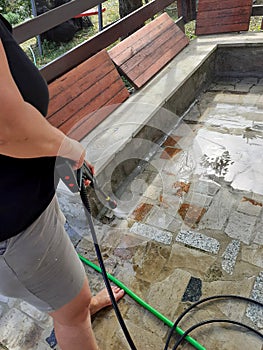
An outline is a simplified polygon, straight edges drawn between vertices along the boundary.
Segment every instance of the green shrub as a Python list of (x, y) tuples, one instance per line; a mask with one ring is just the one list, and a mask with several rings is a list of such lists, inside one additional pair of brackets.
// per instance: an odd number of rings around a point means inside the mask
[(21, 22), (21, 18), (20, 18), (19, 14), (13, 12), (9, 12), (6, 14), (4, 14), (4, 16), (9, 22), (10, 23), (13, 25), (15, 25)]
[(9, 1), (5, 0), (0, 0), (0, 10), (1, 12), (9, 22), (13, 25), (15, 25), (21, 22), (22, 22), (26, 19), (31, 17), (32, 13), (31, 4), (30, 0), (16, 0), (18, 1), (12, 0)]

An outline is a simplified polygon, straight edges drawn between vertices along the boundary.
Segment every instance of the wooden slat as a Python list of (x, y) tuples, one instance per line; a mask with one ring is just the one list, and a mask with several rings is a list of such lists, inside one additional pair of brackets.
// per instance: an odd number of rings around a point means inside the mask
[(189, 42), (189, 40), (181, 30), (168, 15), (166, 12), (153, 21), (133, 34), (111, 49), (109, 52), (110, 57), (119, 69), (137, 89), (141, 87), (147, 82), (184, 48)]
[[(105, 54), (101, 55), (96, 55), (96, 62), (94, 58), (90, 59), (81, 64), (49, 85), (50, 100), (49, 113), (49, 118), (52, 118), (53, 114), (58, 112), (58, 109), (63, 109), (70, 101), (75, 99), (79, 95), (93, 86), (94, 82), (99, 81), (112, 71), (115, 68), (110, 60), (105, 60)], [(101, 69), (97, 69), (98, 66)]]
[(137, 85), (141, 86), (146, 82), (144, 81), (148, 81), (149, 77), (152, 77), (155, 72), (158, 72), (163, 65), (163, 62), (168, 62), (178, 54), (188, 43), (189, 42), (184, 39), (186, 38), (181, 38), (183, 39), (178, 40), (175, 46), (170, 46), (166, 48), (163, 46), (164, 50), (163, 55), (162, 55), (157, 58), (156, 57), (156, 62), (154, 62), (145, 70), (143, 75), (138, 72), (136, 79)]
[(92, 130), (102, 121), (113, 111), (119, 106), (120, 102), (126, 99), (126, 94), (124, 90), (122, 90), (110, 100), (108, 105), (89, 115), (86, 115), (82, 120), (75, 124), (75, 127), (67, 134), (71, 137), (80, 140), (82, 139)]
[(72, 102), (69, 106), (70, 110), (69, 113), (69, 117), (60, 125), (60, 129), (64, 132), (68, 133), (70, 130), (75, 128), (75, 124), (80, 122), (92, 113), (97, 111), (109, 104), (111, 100), (114, 96), (119, 94), (121, 90), (119, 87), (119, 81), (111, 81), (111, 77), (109, 75), (107, 78), (100, 81), (96, 84), (93, 85), (97, 92), (98, 90), (102, 91), (96, 94), (89, 100), (89, 91), (86, 92), (78, 98), (72, 101)]
[(113, 110), (121, 103), (129, 97), (129, 93), (108, 54), (105, 49), (53, 82), (49, 84), (50, 102), (48, 115), (48, 119), (50, 123), (58, 128), (68, 135), (73, 135), (79, 140), (82, 138), (103, 120)]
[(252, 12), (252, 6), (253, 0), (199, 0), (198, 5), (198, 9), (196, 25), (196, 34), (199, 35), (214, 34), (231, 32), (240, 31), (247, 31), (249, 28), (250, 17)]
[(64, 22), (78, 14), (84, 11), (92, 8), (98, 5), (104, 1), (98, 0), (91, 0), (87, 1), (79, 0), (73, 0), (75, 1), (70, 1), (49, 11), (31, 19), (24, 22), (15, 27), (13, 33), (18, 43), (21, 43), (42, 33)]
[(168, 30), (170, 26), (170, 21), (164, 21), (161, 15), (154, 20), (154, 25), (149, 25), (143, 30), (139, 30), (132, 35), (127, 38), (111, 49), (109, 52), (111, 59), (119, 66), (130, 59), (132, 54), (134, 56), (144, 49), (146, 43), (150, 43), (155, 40), (160, 36), (160, 32)]
[(198, 5), (198, 11), (204, 12), (202, 11), (220, 10), (229, 9), (238, 7), (251, 6), (252, 8), (252, 1), (248, 0), (219, 0), (221, 1), (215, 0), (199, 0)]
[[(154, 63), (157, 57), (159, 57), (165, 54), (164, 48), (170, 48), (170, 41), (174, 39), (180, 30), (178, 27), (171, 27), (166, 30), (162, 30), (162, 35), (160, 35), (153, 40), (152, 40), (145, 45), (142, 50), (137, 52), (133, 52), (129, 59), (124, 61), (120, 64), (121, 68), (127, 73), (134, 73), (138, 67), (140, 71), (147, 68), (146, 64), (150, 61), (150, 63)], [(162, 46), (162, 50), (157, 50), (155, 49)], [(140, 67), (141, 64), (144, 67)], [(148, 40), (148, 38), (145, 39)]]
[[(140, 86), (142, 84), (138, 84), (138, 79), (147, 80), (148, 76), (151, 77), (159, 70), (163, 67), (163, 62), (167, 62), (176, 55), (177, 51), (177, 45), (174, 45), (174, 39), (178, 32), (180, 31), (179, 28), (174, 28), (177, 30), (170, 30), (166, 32), (154, 42), (149, 45), (145, 47), (144, 51), (133, 57), (122, 65), (122, 68), (132, 81), (136, 81), (136, 84)], [(155, 48), (162, 46), (162, 50), (158, 50)], [(185, 42), (183, 38), (180, 42), (183, 42), (183, 48)]]

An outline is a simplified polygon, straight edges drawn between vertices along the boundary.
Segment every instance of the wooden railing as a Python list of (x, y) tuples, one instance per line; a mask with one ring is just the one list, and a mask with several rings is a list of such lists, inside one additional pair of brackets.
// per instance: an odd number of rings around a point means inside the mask
[(73, 0), (38, 16), (21, 24), (14, 28), (14, 35), (19, 44), (46, 31), (60, 24), (84, 11), (92, 8), (98, 5), (104, 1), (101, 0)]
[[(103, 49), (106, 48), (120, 38), (135, 30), (156, 14), (162, 11), (174, 2), (174, 0), (153, 0), (124, 18), (117, 21), (72, 50), (43, 67), (41, 71), (48, 83), (52, 81)], [(14, 28), (14, 35), (17, 41), (21, 43), (44, 32), (49, 29), (73, 17), (79, 13), (98, 5), (106, 1), (98, 0), (72, 0), (72, 1), (28, 21), (21, 24)], [(177, 23), (184, 31), (184, 24), (196, 18), (196, 0), (177, 0), (178, 13), (179, 17)], [(263, 15), (263, 5), (253, 5), (252, 15), (257, 16)]]
[[(135, 30), (156, 14), (162, 11), (175, 1), (173, 0), (153, 0), (124, 18), (114, 23), (72, 50), (43, 67), (41, 71), (48, 83), (65, 73), (95, 54), (101, 50), (107, 47), (122, 37)], [(74, 0), (17, 26), (14, 30), (14, 35), (17, 41), (21, 43), (44, 32), (49, 29), (65, 21), (83, 11), (98, 5), (103, 2), (100, 0), (90, 0), (87, 5), (87, 0)]]

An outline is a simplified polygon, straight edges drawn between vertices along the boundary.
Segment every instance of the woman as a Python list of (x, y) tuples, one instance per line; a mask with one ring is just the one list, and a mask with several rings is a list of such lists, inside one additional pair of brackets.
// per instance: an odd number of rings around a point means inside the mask
[[(0, 176), (0, 294), (23, 299), (41, 310), (49, 313), (53, 317), (56, 337), (62, 350), (88, 350), (98, 349), (91, 325), (90, 316), (102, 308), (110, 304), (110, 300), (105, 289), (92, 298), (84, 269), (64, 229), (64, 218), (58, 206), (55, 194), (57, 179), (54, 178), (54, 168), (57, 155), (72, 160), (77, 168), (82, 166), (85, 156), (85, 151), (80, 143), (66, 136), (60, 131), (49, 124), (44, 117), (47, 113), (48, 105), (48, 90), (45, 82), (35, 67), (12, 37), (10, 24), (0, 14), (0, 154), (1, 171)], [(123, 296), (124, 291), (114, 286), (113, 291), (116, 301)]]

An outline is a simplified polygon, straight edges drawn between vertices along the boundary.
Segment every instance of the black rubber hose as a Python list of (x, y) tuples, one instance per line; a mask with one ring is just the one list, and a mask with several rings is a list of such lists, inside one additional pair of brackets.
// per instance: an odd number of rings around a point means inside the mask
[(240, 326), (241, 327), (245, 328), (252, 332), (256, 333), (259, 337), (263, 338), (263, 334), (251, 327), (247, 325), (236, 321), (223, 319), (213, 319), (211, 320), (206, 320), (195, 325), (194, 325), (187, 330), (185, 332), (179, 339), (176, 343), (172, 349), (172, 350), (176, 350), (185, 338), (188, 335), (194, 330), (202, 326), (213, 323), (228, 323)]
[(84, 184), (83, 179), (81, 182), (81, 189), (80, 194), (83, 205), (84, 206), (85, 214), (87, 218), (91, 232), (92, 237), (94, 244), (95, 249), (99, 263), (102, 273), (103, 278), (115, 312), (118, 320), (131, 349), (133, 350), (137, 350), (129, 333), (118, 307), (117, 303), (113, 294), (112, 290), (107, 274), (104, 264), (100, 249), (98, 243), (97, 236), (95, 231), (94, 224), (92, 219), (90, 207), (87, 190)]
[(193, 304), (189, 307), (178, 317), (170, 331), (168, 336), (164, 350), (167, 350), (172, 336), (175, 330), (179, 323), (186, 314), (199, 305), (206, 302), (219, 299), (234, 299), (244, 301), (255, 304), (263, 308), (263, 304), (255, 300), (241, 296), (235, 295), (215, 295), (217, 296), (213, 296), (202, 299)]

